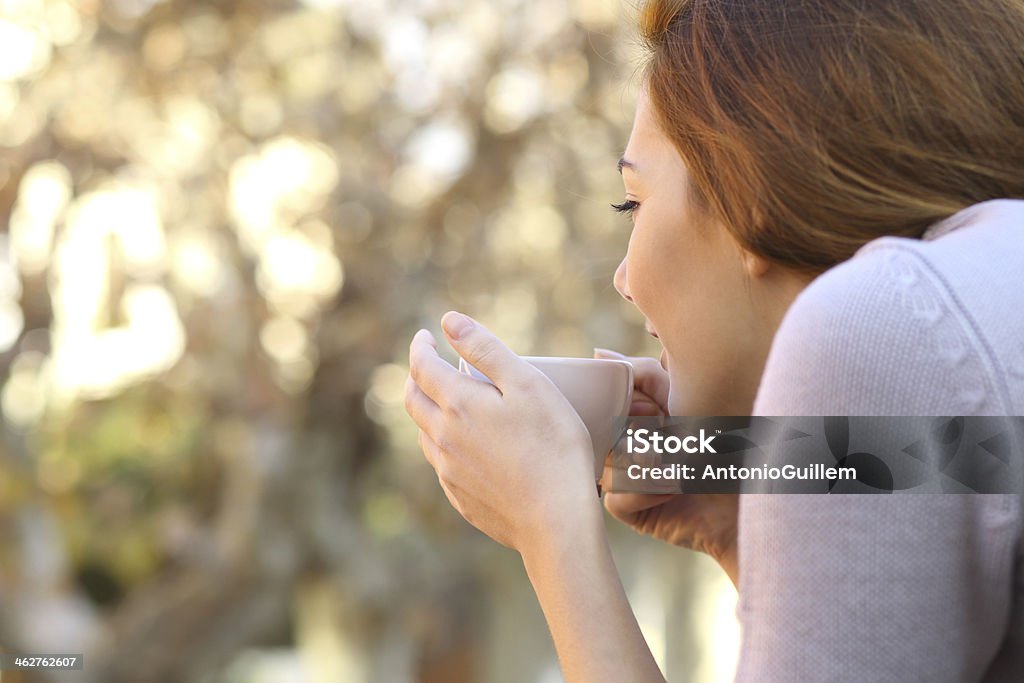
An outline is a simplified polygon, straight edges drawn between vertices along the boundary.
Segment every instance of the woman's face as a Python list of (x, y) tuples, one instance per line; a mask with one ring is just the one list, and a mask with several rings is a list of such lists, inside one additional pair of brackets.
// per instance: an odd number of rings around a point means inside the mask
[(641, 93), (621, 169), (627, 200), (638, 204), (632, 214), (633, 226), (627, 253), (614, 274), (614, 285), (622, 296), (633, 303), (646, 316), (648, 331), (657, 336), (663, 345), (662, 362), (670, 373), (669, 412), (673, 415), (749, 415), (774, 333), (785, 310), (806, 281), (743, 250), (721, 224), (707, 218), (690, 199), (688, 171), (671, 141), (660, 130), (646, 95)]

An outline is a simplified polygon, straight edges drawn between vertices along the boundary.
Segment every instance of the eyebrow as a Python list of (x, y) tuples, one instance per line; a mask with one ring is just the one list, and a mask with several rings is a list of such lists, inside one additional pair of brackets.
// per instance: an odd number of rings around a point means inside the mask
[(618, 171), (621, 175), (623, 167), (635, 170), (635, 164), (628, 160), (624, 158), (620, 158), (617, 164)]

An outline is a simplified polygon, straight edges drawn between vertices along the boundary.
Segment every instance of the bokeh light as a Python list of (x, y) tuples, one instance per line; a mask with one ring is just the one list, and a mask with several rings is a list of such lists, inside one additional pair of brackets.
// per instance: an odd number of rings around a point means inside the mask
[[(0, 551), (0, 649), (85, 652), (87, 681), (167, 680), (219, 682), (484, 680), (499, 683), (560, 680), (553, 646), (519, 560), (474, 530), (452, 510), (417, 446), (417, 430), (402, 406), (410, 338), (421, 326), (435, 330), (444, 311), (456, 307), (481, 319), (517, 353), (590, 356), (595, 345), (657, 356), (636, 315), (615, 293), (610, 279), (628, 241), (629, 226), (607, 208), (623, 194), (615, 165), (630, 131), (636, 58), (631, 4), (613, 0), (291, 0), (276, 2), (185, 3), (162, 0), (0, 0), (0, 299), (0, 528), (9, 533)], [(669, 679), (729, 681), (737, 647), (734, 590), (693, 554), (654, 544), (608, 519), (613, 549), (645, 635)]]

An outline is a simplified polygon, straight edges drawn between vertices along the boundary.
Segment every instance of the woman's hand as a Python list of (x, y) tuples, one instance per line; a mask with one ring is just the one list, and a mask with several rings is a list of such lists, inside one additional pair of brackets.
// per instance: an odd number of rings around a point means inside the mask
[(560, 542), (559, 534), (573, 534), (583, 524), (593, 524), (600, 516), (600, 506), (594, 487), (591, 440), (584, 424), (565, 397), (543, 373), (519, 357), (483, 326), (460, 313), (448, 312), (441, 321), (448, 340), (458, 354), (492, 380), (493, 384), (461, 373), (438, 355), (435, 338), (426, 330), (418, 331), (410, 344), (410, 374), (406, 383), (405, 408), (419, 427), (419, 443), (451, 504), (469, 523), (503, 545), (524, 553), (530, 541), (541, 538), (546, 545)]
[[(734, 494), (648, 494), (607, 492), (604, 497), (605, 507), (612, 515), (638, 532), (678, 546), (703, 552), (714, 558), (728, 574), (734, 585), (738, 585), (738, 569), (736, 553), (738, 506), (738, 496)], [(630, 357), (605, 349), (595, 349), (595, 357), (630, 361), (634, 368), (634, 391), (630, 412), (631, 416), (668, 416), (669, 374), (656, 359), (644, 357)], [(603, 480), (610, 483), (612, 466), (610, 457), (606, 462)]]

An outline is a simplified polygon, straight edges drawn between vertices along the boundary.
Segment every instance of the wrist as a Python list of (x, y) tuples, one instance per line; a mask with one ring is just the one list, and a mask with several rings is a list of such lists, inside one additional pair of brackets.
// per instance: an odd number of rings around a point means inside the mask
[(564, 492), (560, 493), (556, 504), (542, 512), (539, 522), (530, 526), (536, 531), (527, 535), (519, 551), (528, 569), (531, 562), (543, 561), (556, 555), (562, 555), (571, 550), (581, 551), (590, 549), (606, 541), (603, 508), (595, 487), (586, 493), (568, 494)]

